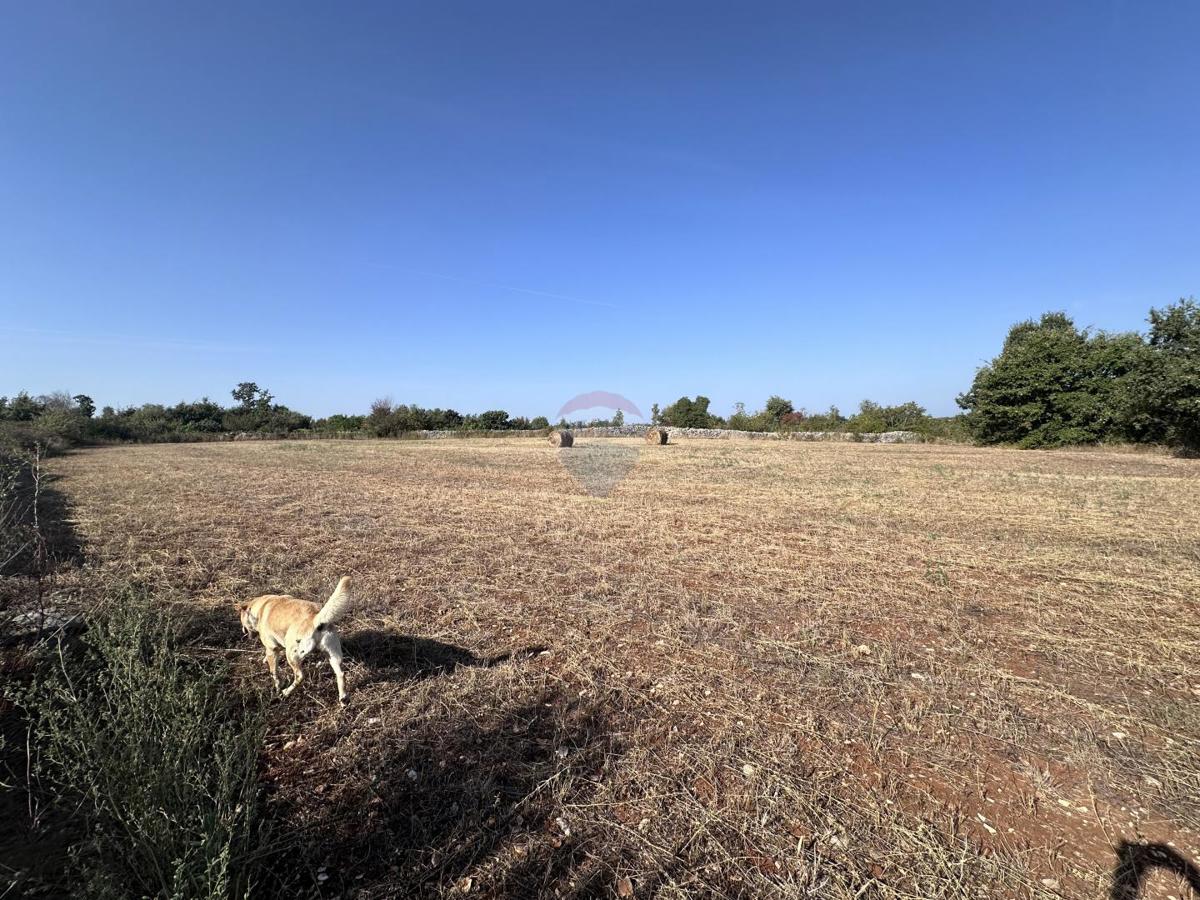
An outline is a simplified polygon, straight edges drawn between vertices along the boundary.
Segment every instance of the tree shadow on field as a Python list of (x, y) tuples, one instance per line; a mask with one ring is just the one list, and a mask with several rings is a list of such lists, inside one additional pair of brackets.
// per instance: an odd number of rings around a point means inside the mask
[(82, 543), (74, 527), (73, 508), (67, 495), (51, 485), (62, 477), (42, 471), (36, 490), (29, 470), (20, 473), (13, 498), (0, 497), (0, 513), (7, 513), (0, 523), (0, 895), (50, 894), (61, 889), (69, 845), (78, 831), (70, 815), (40, 803), (26, 756), (29, 724), (24, 711), (5, 693), (28, 685), (38, 669), (38, 644), (58, 632), (74, 634), (82, 625), (73, 615), (71, 600), (55, 594), (55, 574), (83, 562)]
[(295, 758), (285, 763), (297, 777), (281, 772), (275, 803), (279, 817), (298, 829), (306, 849), (301, 857), (317, 871), (295, 873), (296, 884), (287, 886), (289, 892), (315, 889), (318, 895), (368, 898), (441, 896), (456, 889), (483, 897), (609, 897), (614, 882), (611, 865), (596, 860), (596, 847), (570, 818), (570, 805), (591, 799), (614, 744), (602, 708), (558, 692), (541, 692), (510, 703), (499, 700), (434, 710), (373, 743), (348, 772), (337, 769), (326, 751), (314, 750), (329, 772), (315, 759)]
[(36, 488), (29, 473), (24, 470), (18, 480), (15, 493), (6, 510), (0, 496), (0, 513), (7, 513), (0, 521), (0, 610), (25, 608), (31, 604), (40, 605), (42, 593), (50, 584), (45, 580), (61, 570), (79, 565), (84, 561), (83, 545), (74, 526), (74, 508), (67, 495), (53, 486), (62, 477), (43, 472)]
[(1161, 843), (1139, 844), (1123, 841), (1117, 848), (1117, 862), (1113, 872), (1110, 900), (1139, 900), (1146, 880), (1155, 869), (1162, 869), (1173, 873), (1186, 882), (1194, 893), (1200, 896), (1200, 869), (1171, 847)]
[(40, 495), (40, 506), (39, 517), (48, 556), (52, 567), (81, 564), (84, 560), (83, 545), (74, 526), (74, 507), (67, 495), (53, 486), (63, 476), (43, 474)]
[(488, 657), (479, 656), (465, 648), (435, 640), (381, 629), (368, 629), (341, 634), (347, 659), (364, 666), (367, 672), (355, 680), (361, 685), (400, 680), (419, 680), (453, 671), (461, 667), (489, 668), (509, 660), (534, 656), (546, 650), (545, 646), (533, 646)]

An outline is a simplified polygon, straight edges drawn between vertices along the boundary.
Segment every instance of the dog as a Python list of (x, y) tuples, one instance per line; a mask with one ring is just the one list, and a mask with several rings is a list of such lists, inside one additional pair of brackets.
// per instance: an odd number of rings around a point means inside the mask
[(318, 646), (325, 652), (336, 678), (340, 703), (346, 703), (346, 697), (341, 639), (332, 625), (347, 612), (352, 600), (350, 592), (351, 578), (347, 576), (340, 579), (335, 589), (323, 606), (287, 595), (266, 595), (255, 598), (239, 607), (241, 623), (246, 635), (256, 633), (265, 649), (265, 659), (276, 690), (282, 689), (277, 667), (278, 650), (282, 649), (294, 676), (292, 682), (280, 693), (285, 698), (303, 682), (302, 662)]

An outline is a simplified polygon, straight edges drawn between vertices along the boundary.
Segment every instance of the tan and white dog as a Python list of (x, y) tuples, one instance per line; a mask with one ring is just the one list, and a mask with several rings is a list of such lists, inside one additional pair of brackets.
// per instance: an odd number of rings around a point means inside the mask
[(326, 653), (336, 678), (340, 702), (345, 702), (346, 693), (342, 666), (342, 650), (340, 637), (332, 625), (345, 614), (351, 602), (350, 578), (346, 576), (340, 579), (335, 589), (323, 606), (286, 595), (266, 595), (258, 597), (239, 607), (242, 626), (246, 634), (257, 633), (265, 649), (266, 661), (276, 689), (281, 687), (277, 666), (277, 654), (281, 648), (294, 674), (293, 682), (281, 693), (285, 697), (292, 693), (303, 680), (302, 661), (318, 646)]

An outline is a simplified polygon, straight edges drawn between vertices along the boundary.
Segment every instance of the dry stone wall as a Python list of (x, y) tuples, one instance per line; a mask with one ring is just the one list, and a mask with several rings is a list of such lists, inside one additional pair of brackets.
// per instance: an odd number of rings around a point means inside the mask
[[(725, 429), (666, 427), (671, 438), (732, 439), (762, 440), (825, 441), (840, 441), (870, 443), (916, 443), (922, 440), (921, 435), (907, 431), (895, 431), (876, 433), (860, 433), (823, 431), (771, 432), (754, 432)], [(574, 435), (586, 437), (642, 436), (650, 426), (642, 424), (632, 424), (623, 426), (587, 427), (573, 430)]]

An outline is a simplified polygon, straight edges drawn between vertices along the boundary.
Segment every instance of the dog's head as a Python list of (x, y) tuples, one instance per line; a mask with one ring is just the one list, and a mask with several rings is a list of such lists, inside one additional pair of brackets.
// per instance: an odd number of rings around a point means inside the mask
[(249, 603), (239, 605), (239, 615), (244, 634), (249, 635), (254, 633), (257, 627), (257, 620), (251, 610)]

